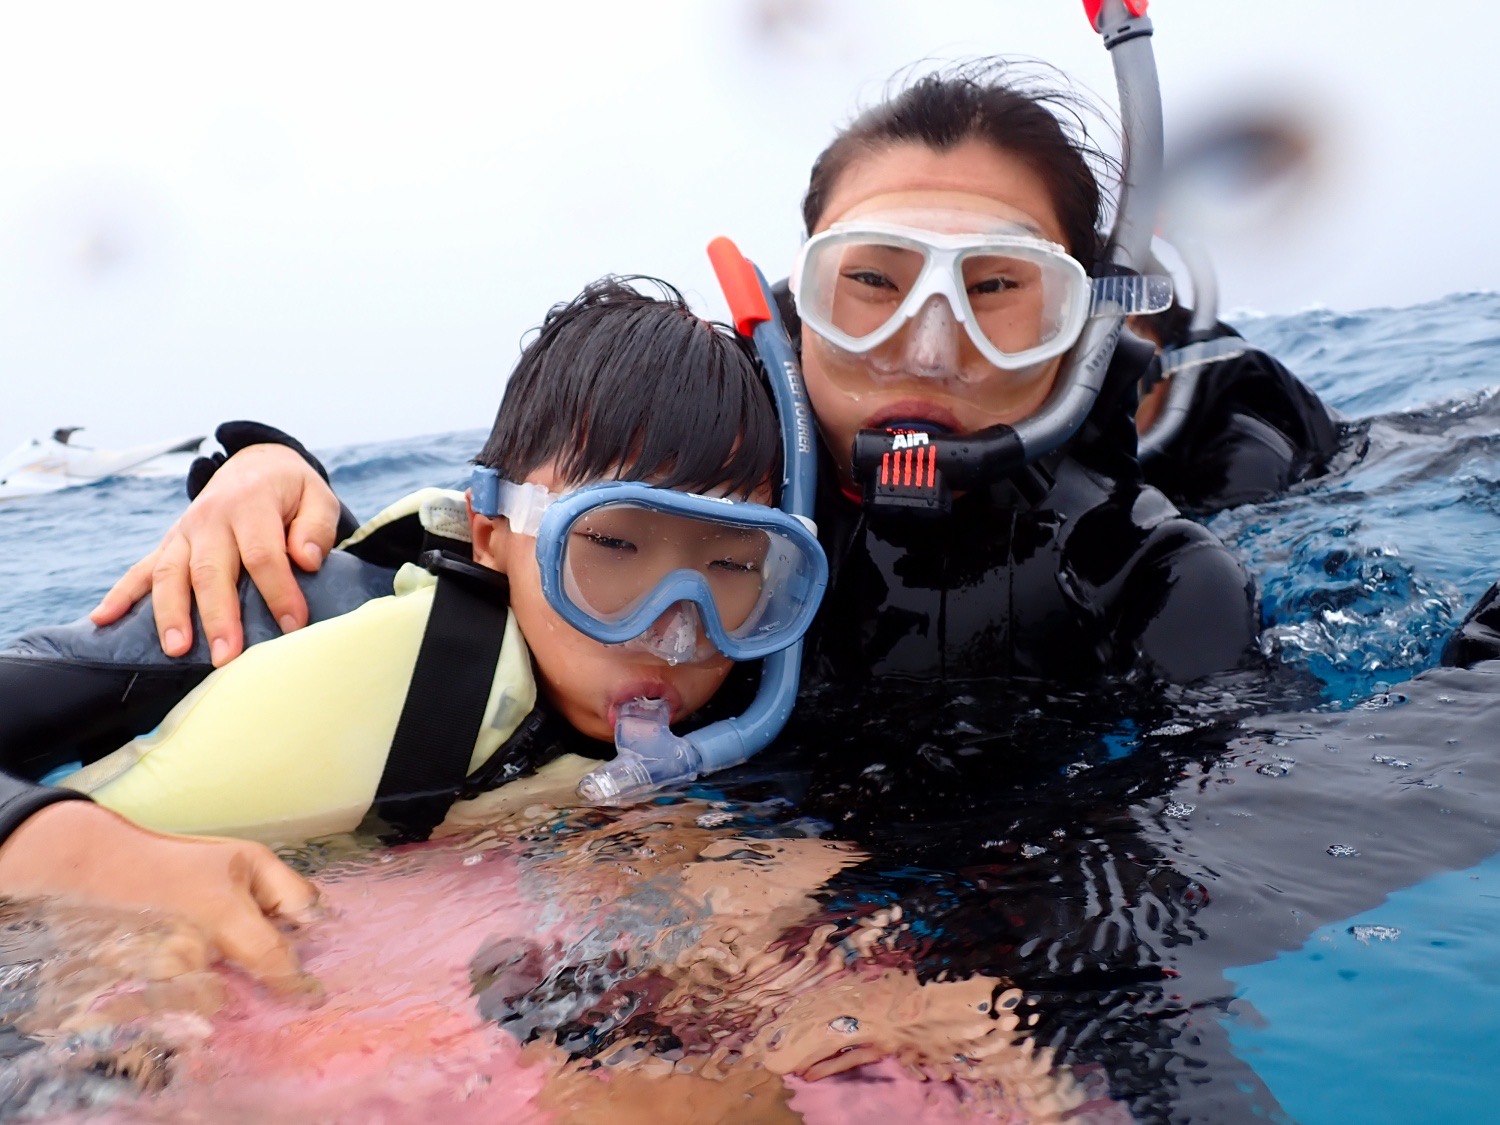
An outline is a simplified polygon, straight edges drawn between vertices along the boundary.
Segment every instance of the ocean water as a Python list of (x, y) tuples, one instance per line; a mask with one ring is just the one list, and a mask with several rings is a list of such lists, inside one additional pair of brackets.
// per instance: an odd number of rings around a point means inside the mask
[[(1485, 1119), (1500, 1093), (1500, 896), (1500, 763), (1491, 769), (1500, 677), (1430, 671), (1465, 610), (1500, 573), (1500, 295), (1474, 292), (1408, 308), (1254, 318), (1238, 326), (1312, 385), (1347, 421), (1346, 449), (1331, 473), (1273, 502), (1230, 510), (1209, 521), (1261, 583), (1265, 672), (1145, 697), (1127, 686), (1079, 700), (1034, 685), (866, 701), (819, 697), (805, 705), (780, 745), (749, 766), (694, 789), (745, 834), (854, 840), (867, 859), (828, 878), (817, 899), (834, 924), (898, 904), (905, 912), (903, 956), (928, 981), (983, 971), (1017, 983), (1037, 1007), (1036, 1033), (1081, 1074), (1100, 1075), (1141, 1120), (1449, 1121)], [(158, 535), (185, 503), (174, 481), (123, 479), (0, 507), (0, 636), (80, 615)], [(324, 451), (337, 491), (362, 516), (416, 486), (459, 484), (482, 430)], [(566, 840), (587, 840), (591, 828), (574, 824)]]

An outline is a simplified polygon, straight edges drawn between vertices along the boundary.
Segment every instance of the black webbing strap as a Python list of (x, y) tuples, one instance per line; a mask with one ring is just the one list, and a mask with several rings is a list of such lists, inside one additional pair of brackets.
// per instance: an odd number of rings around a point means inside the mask
[(484, 715), (504, 637), (509, 599), (508, 582), (503, 574), (452, 555), (429, 551), (419, 561), (438, 576), (434, 599), (406, 697), (376, 794), (375, 810), (395, 831), (394, 840), (425, 839), (442, 819), (463, 785)]

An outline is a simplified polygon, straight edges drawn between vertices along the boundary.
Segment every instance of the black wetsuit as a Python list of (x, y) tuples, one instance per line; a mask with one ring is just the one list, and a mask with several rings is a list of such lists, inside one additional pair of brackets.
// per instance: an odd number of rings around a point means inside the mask
[(1201, 525), (1183, 518), (1161, 493), (1142, 482), (1131, 415), (1136, 382), (1153, 359), (1149, 345), (1122, 339), (1094, 412), (1065, 450), (984, 491), (958, 497), (948, 517), (874, 516), (840, 490), (831, 465), (823, 465), (817, 520), (833, 573), (810, 647), (818, 674), (846, 683), (889, 677), (928, 681), (1003, 676), (1074, 682), (1142, 670), (1167, 680), (1186, 681), (1236, 666), (1258, 633), (1253, 583), (1222, 543)]
[(1449, 639), (1442, 652), (1441, 664), (1452, 667), (1471, 667), (1481, 662), (1500, 659), (1500, 581), (1486, 591), (1466, 616), (1454, 636)]
[[(1188, 418), (1163, 451), (1142, 461), (1146, 480), (1183, 508), (1201, 513), (1264, 500), (1325, 471), (1341, 440), (1339, 424), (1318, 397), (1275, 358), (1252, 347), (1241, 354), (1196, 368), (1196, 384)], [(1211, 338), (1238, 338), (1236, 331), (1221, 324)]]

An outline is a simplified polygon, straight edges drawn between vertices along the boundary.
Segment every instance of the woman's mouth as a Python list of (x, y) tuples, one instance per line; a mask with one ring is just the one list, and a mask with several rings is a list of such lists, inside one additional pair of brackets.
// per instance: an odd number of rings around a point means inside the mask
[(861, 424), (862, 429), (886, 428), (889, 424), (898, 422), (927, 424), (947, 433), (961, 432), (963, 428), (956, 415), (951, 410), (929, 400), (914, 398), (906, 398), (882, 406)]

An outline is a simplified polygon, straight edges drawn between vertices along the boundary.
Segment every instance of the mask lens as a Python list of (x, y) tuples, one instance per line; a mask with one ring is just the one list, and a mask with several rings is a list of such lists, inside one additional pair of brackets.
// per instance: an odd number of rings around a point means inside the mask
[(1005, 355), (1019, 355), (1050, 342), (1057, 334), (1060, 324), (1057, 314), (1058, 292), (1041, 263), (1025, 257), (972, 252), (961, 260), (961, 271), (964, 291), (971, 310), (973, 324), (996, 349)]
[(732, 523), (675, 515), (632, 504), (606, 504), (581, 514), (569, 528), (563, 558), (565, 588), (571, 600), (589, 615), (609, 625), (624, 620), (671, 576), (684, 571), (697, 576), (706, 588), (723, 629), (732, 635), (745, 628), (765, 595), (774, 536), (766, 530)]
[(954, 315), (994, 364), (1017, 356), (1018, 367), (1039, 361), (1031, 353), (1050, 348), (1053, 356), (1073, 343), (1060, 337), (1081, 324), (1078, 305), (1088, 298), (1088, 285), (1080, 268), (1063, 251), (1039, 244), (1033, 235), (974, 235), (970, 246), (925, 243), (924, 232), (913, 231), (910, 237), (852, 230), (830, 232), (808, 243), (799, 278), (798, 306), (806, 325), (835, 344), (858, 353), (879, 349), (936, 297), (950, 303)]
[(802, 314), (819, 325), (830, 326), (855, 342), (874, 336), (897, 315), (921, 274), (925, 260), (924, 251), (888, 241), (874, 239), (827, 242), (814, 249), (805, 265), (800, 299), (806, 311)]

